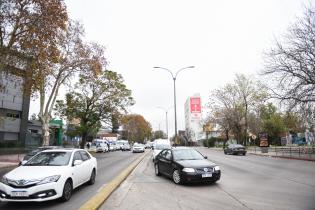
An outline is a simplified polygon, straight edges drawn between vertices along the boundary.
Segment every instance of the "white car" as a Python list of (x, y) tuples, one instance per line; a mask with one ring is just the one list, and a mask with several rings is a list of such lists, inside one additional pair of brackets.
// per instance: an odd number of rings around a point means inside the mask
[(131, 147), (129, 143), (125, 143), (122, 147), (122, 151), (128, 151), (126, 150), (130, 151), (131, 149)]
[(143, 144), (135, 143), (132, 148), (132, 151), (133, 153), (138, 152), (144, 152), (145, 150), (145, 146)]
[(38, 202), (56, 199), (59, 198), (64, 201), (68, 201), (71, 197), (73, 189), (87, 182), (90, 184), (94, 184), (97, 171), (97, 162), (95, 158), (85, 150), (79, 149), (56, 149), (54, 150), (46, 150), (37, 154), (25, 163), (25, 164), (14, 169), (3, 176), (0, 183), (0, 201), (29, 202)]
[(164, 149), (170, 149), (171, 147), (170, 141), (169, 140), (161, 139), (157, 139), (156, 141), (155, 139), (153, 146), (152, 161), (154, 162), (156, 156)]
[(107, 143), (107, 141), (105, 140), (101, 140), (95, 139), (97, 140), (93, 140), (91, 148), (94, 148), (95, 152), (108, 152), (109, 150)]

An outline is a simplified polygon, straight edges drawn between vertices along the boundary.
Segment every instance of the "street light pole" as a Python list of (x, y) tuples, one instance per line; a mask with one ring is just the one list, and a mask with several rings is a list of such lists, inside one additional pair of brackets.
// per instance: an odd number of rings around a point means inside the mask
[(165, 110), (166, 116), (166, 130), (167, 138), (168, 140), (168, 135), (169, 137), (168, 132), (168, 112), (172, 107), (172, 106), (166, 109), (162, 107), (158, 106), (160, 107), (156, 107), (163, 110), (164, 112)]
[(166, 70), (167, 71), (171, 74), (173, 80), (174, 88), (174, 107), (175, 123), (175, 142), (177, 139), (177, 120), (176, 103), (176, 79), (178, 74), (182, 71), (186, 69), (194, 68), (194, 66), (187, 66), (189, 67), (185, 67), (180, 69), (176, 72), (175, 77), (171, 70), (170, 70), (166, 68), (160, 67), (153, 67), (153, 68)]

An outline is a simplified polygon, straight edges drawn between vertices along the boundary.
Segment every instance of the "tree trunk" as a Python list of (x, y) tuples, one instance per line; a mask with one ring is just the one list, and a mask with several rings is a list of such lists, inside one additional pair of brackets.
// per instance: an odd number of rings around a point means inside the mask
[(226, 146), (226, 144), (229, 139), (229, 130), (225, 130), (225, 134), (226, 138), (223, 143), (223, 148), (227, 147)]
[(42, 146), (49, 146), (50, 142), (50, 138), (49, 123), (50, 120), (49, 117), (42, 117), (41, 119), (42, 125), (43, 139)]
[(81, 149), (84, 149), (86, 144), (87, 133), (85, 132), (83, 132), (82, 135), (82, 140), (80, 146)]
[(247, 137), (248, 123), (247, 114), (248, 116), (248, 105), (246, 100), (245, 99), (246, 104), (245, 102), (245, 124), (244, 139), (244, 146), (246, 146), (247, 142)]

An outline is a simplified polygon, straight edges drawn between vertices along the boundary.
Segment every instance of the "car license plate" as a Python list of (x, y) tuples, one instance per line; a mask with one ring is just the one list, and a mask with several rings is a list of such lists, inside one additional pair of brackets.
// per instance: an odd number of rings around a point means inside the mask
[(211, 177), (212, 177), (212, 174), (210, 173), (205, 173), (207, 174), (202, 174), (202, 178)]
[(25, 191), (12, 191), (11, 194), (12, 197), (28, 197), (28, 193)]

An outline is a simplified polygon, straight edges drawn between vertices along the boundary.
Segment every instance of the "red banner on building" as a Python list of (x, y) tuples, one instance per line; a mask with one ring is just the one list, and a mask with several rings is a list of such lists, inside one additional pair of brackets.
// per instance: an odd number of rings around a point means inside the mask
[(190, 98), (190, 112), (193, 113), (201, 113), (201, 102), (200, 97), (196, 98), (197, 97), (193, 98)]

